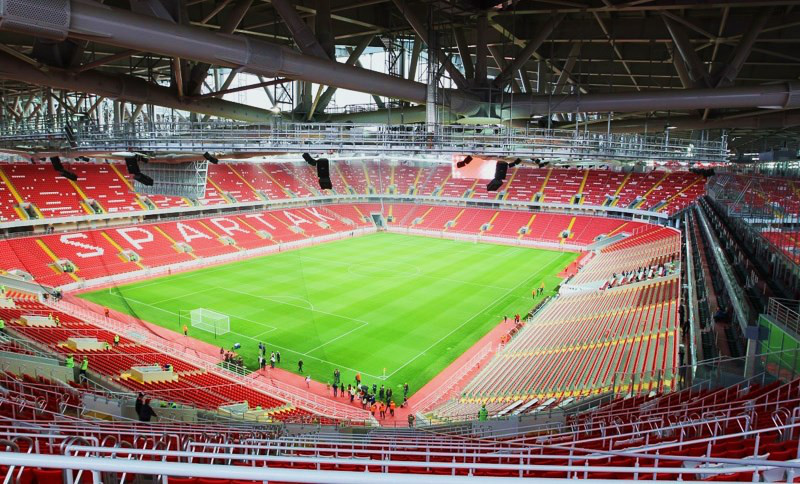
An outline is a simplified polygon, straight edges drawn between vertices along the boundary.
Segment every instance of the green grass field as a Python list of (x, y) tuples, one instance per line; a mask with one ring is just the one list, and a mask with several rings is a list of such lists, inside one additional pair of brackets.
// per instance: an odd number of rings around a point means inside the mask
[(356, 371), (361, 372), (364, 383), (382, 383), (397, 389), (407, 381), (413, 394), (496, 325), (504, 315), (523, 314), (534, 305), (530, 291), (544, 281), (549, 291), (560, 282), (557, 274), (576, 258), (577, 254), (508, 246), (483, 244), (386, 233), (379, 233), (256, 258), (83, 294), (83, 298), (180, 332), (179, 314), (201, 307), (229, 315), (231, 332), (222, 336), (192, 328), (189, 336), (229, 349), (236, 341), (242, 345), (240, 352), (249, 368), (257, 367), (258, 341), (265, 342), (270, 351), (280, 350), (282, 359), (280, 367), (297, 373), (297, 360), (303, 358), (305, 374), (320, 382), (331, 381), (333, 369), (339, 367), (345, 384), (353, 381)]

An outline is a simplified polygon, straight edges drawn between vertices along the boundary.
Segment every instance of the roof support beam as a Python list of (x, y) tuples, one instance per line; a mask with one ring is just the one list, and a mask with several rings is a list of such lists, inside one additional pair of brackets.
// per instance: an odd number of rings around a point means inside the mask
[[(508, 67), (504, 57), (499, 47), (495, 45), (489, 45), (488, 49), (497, 66), (498, 70), (505, 71)], [(512, 80), (512, 92), (517, 93), (521, 92), (521, 88), (519, 83), (514, 76), (511, 80)]]
[(704, 87), (710, 85), (707, 71), (703, 66), (698, 56), (683, 27), (670, 16), (662, 15), (662, 18), (672, 38), (677, 51), (684, 63), (693, 87)]
[(546, 21), (538, 30), (534, 38), (529, 41), (525, 46), (522, 51), (515, 56), (513, 61), (509, 63), (495, 79), (493, 83), (497, 89), (502, 89), (513, 77), (515, 72), (521, 69), (525, 64), (564, 18), (566, 14), (557, 14)]
[(315, 27), (315, 34), (318, 41), (326, 53), (328, 58), (335, 60), (335, 41), (332, 32), (331, 9), (330, 0), (316, 0), (316, 13), (314, 17)]
[[(252, 4), (253, 0), (238, 0), (229, 12), (225, 20), (220, 27), (220, 32), (224, 34), (232, 34), (240, 24)], [(190, 76), (188, 80), (187, 91), (190, 95), (199, 95), (202, 89), (202, 83), (205, 79), (212, 64), (204, 63), (198, 63), (192, 69)]]
[(581, 47), (581, 43), (574, 43), (572, 46), (560, 75), (558, 77), (554, 91), (556, 95), (560, 94), (566, 85), (568, 77), (570, 76), (579, 55)]
[(465, 77), (452, 63), (448, 54), (440, 50), (437, 45), (433, 44), (428, 34), (428, 30), (416, 14), (409, 9), (404, 0), (394, 0), (392, 1), (409, 23), (416, 34), (436, 55), (436, 57), (450, 76), (450, 77), (459, 89), (466, 89), (469, 87)]
[(284, 21), (286, 26), (292, 34), (294, 41), (302, 53), (324, 59), (329, 59), (328, 55), (325, 50), (320, 44), (314, 34), (306, 23), (300, 16), (292, 3), (288, 0), (272, 0), (271, 3), (280, 16)]
[(755, 41), (762, 31), (773, 12), (773, 8), (763, 8), (754, 19), (736, 47), (731, 57), (724, 67), (714, 76), (716, 87), (724, 87), (732, 85), (742, 68), (747, 58), (750, 54), (753, 48)]
[(475, 79), (477, 85), (484, 86), (487, 84), (487, 68), (488, 46), (487, 40), (488, 34), (488, 17), (486, 12), (478, 16), (476, 26), (476, 48)]
[(630, 77), (633, 84), (637, 91), (640, 91), (641, 89), (632, 73), (630, 68), (621, 53), (605, 24), (602, 19), (597, 12), (593, 12), (595, 18), (605, 36), (608, 40), (616, 56), (620, 61), (626, 71)]
[[(345, 62), (345, 65), (354, 66), (374, 37), (371, 35), (363, 37), (355, 49), (348, 49), (350, 54), (348, 58)], [(311, 113), (312, 117), (315, 109), (318, 109), (323, 112), (330, 102), (337, 89), (335, 86), (328, 86), (319, 98), (319, 99)]]
[(411, 57), (409, 63), (409, 67), (407, 79), (411, 81), (416, 81), (416, 76), (419, 59), (422, 48), (422, 42), (420, 38), (415, 35), (413, 44), (412, 48)]
[[(516, 95), (512, 104), (503, 107), (503, 119), (529, 118), (533, 115), (556, 112), (629, 112), (667, 110), (681, 110), (733, 108), (749, 108), (763, 106), (778, 106), (782, 108), (793, 108), (800, 107), (800, 97), (793, 94), (800, 88), (799, 83), (784, 83), (773, 85), (763, 85), (742, 87), (710, 88), (631, 92), (608, 94), (577, 95), (556, 97), (545, 95)], [(496, 99), (499, 103), (503, 97), (498, 95)]]
[[(219, 34), (200, 27), (176, 24), (163, 20), (136, 14), (122, 9), (71, 0), (70, 24), (68, 31), (47, 33), (57, 38), (67, 35), (71, 38), (83, 38), (106, 44), (222, 66), (241, 69), (241, 71), (272, 78), (286, 77), (399, 99), (420, 103), (426, 102), (426, 85), (374, 71), (347, 66), (329, 60), (301, 54), (293, 49), (250, 37)], [(446, 89), (441, 94), (454, 113), (473, 114), (482, 106), (477, 96), (469, 92)], [(2, 26), (8, 30), (14, 30), (14, 24)]]
[[(491, 26), (496, 30), (504, 37), (510, 40), (515, 44), (523, 48), (527, 45), (525, 42), (517, 37), (501, 25), (495, 22), (490, 22)], [(533, 52), (532, 57), (537, 60), (544, 63), (548, 69), (557, 75), (561, 75), (562, 70), (535, 52)], [(568, 73), (568, 81), (577, 85), (577, 83)], [(585, 93), (587, 92), (585, 88), (579, 87), (580, 92)]]
[(463, 27), (456, 27), (454, 30), (454, 36), (457, 44), (459, 55), (464, 66), (464, 74), (467, 79), (473, 79), (475, 74), (471, 56)]
[[(0, 78), (44, 86), (56, 89), (95, 94), (100, 96), (138, 104), (151, 104), (249, 122), (269, 122), (273, 115), (270, 111), (215, 98), (192, 100), (187, 98), (179, 99), (171, 88), (154, 84), (143, 79), (125, 75), (110, 74), (98, 71), (87, 71), (77, 76), (66, 71), (52, 68), (48, 73), (44, 73), (32, 66), (11, 56), (0, 54)], [(63, 107), (71, 110), (64, 100), (56, 98)]]

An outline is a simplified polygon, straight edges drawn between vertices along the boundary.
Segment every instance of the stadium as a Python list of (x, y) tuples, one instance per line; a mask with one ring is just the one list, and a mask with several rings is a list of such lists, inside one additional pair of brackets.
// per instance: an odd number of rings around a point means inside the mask
[(540, 482), (565, 479), (790, 482), (800, 479), (800, 62), (791, 46), (800, 43), (800, 2), (784, 0), (467, 0), (0, 0), (0, 473), (4, 484), (160, 484)]

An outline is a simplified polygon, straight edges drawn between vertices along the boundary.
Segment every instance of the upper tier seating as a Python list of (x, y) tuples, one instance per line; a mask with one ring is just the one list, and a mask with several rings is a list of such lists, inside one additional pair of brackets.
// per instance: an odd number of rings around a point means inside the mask
[[(331, 163), (332, 191), (319, 189), (314, 168), (305, 163), (269, 163), (265, 164), (235, 163), (210, 164), (205, 197), (197, 201), (201, 206), (316, 196), (321, 193), (354, 194), (416, 194), (488, 200), (531, 201), (550, 203), (592, 205), (611, 205), (674, 213), (685, 208), (704, 192), (703, 178), (686, 172), (622, 173), (603, 170), (515, 167), (510, 170), (505, 183), (498, 192), (486, 192), (486, 180), (456, 179), (451, 176), (451, 167), (445, 164), (423, 165), (352, 161)], [(103, 212), (112, 213), (187, 206), (193, 203), (184, 198), (155, 195), (139, 197), (131, 191), (132, 179), (122, 163), (97, 164), (76, 162), (64, 164), (80, 178), (73, 184), (56, 173), (49, 164), (9, 163), (0, 165), (9, 182), (0, 180), (0, 221), (30, 218), (17, 208), (22, 201), (35, 204), (33, 216), (51, 218)], [(767, 199), (771, 196), (788, 207), (800, 206), (790, 195), (795, 193), (793, 186), (769, 188), (770, 194), (760, 193), (752, 196)], [(85, 203), (94, 200), (97, 208)], [(619, 200), (612, 200), (619, 193)]]

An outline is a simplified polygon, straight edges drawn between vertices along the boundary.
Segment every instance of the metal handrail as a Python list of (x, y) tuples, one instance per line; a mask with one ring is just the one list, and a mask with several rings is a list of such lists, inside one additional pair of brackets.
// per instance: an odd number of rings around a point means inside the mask
[[(201, 152), (206, 150), (248, 152), (300, 152), (309, 150), (376, 151), (387, 153), (480, 153), (497, 156), (529, 156), (572, 160), (577, 159), (610, 159), (721, 162), (727, 160), (727, 143), (724, 138), (719, 141), (703, 141), (661, 136), (645, 136), (638, 134), (612, 134), (526, 127), (520, 128), (492, 125), (436, 125), (432, 131), (425, 126), (403, 126), (344, 123), (299, 123), (277, 122), (270, 125), (257, 125), (241, 123), (146, 122), (148, 123), (86, 124), (72, 126), (79, 143), (76, 151), (146, 151)], [(42, 145), (60, 149), (69, 149), (64, 132), (65, 122), (50, 122), (42, 124), (7, 124), (0, 126), (0, 145), (15, 149)]]

